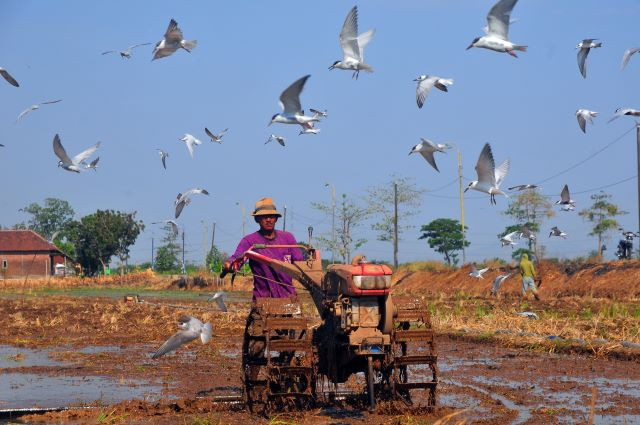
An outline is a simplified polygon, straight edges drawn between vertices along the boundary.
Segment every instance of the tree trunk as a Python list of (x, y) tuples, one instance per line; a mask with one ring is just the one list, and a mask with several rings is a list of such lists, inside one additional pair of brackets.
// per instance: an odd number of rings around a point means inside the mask
[(450, 266), (451, 265), (451, 261), (449, 255), (447, 251), (444, 251), (445, 259), (446, 260), (448, 265)]
[(597, 249), (598, 255), (598, 261), (601, 262), (602, 262), (602, 235), (600, 234), (598, 234), (598, 251)]

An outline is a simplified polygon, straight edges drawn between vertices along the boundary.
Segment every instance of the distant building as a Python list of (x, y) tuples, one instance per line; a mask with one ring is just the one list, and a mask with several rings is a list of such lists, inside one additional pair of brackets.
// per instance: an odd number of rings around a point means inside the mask
[(0, 230), (0, 278), (18, 278), (31, 277), (36, 278), (65, 274), (68, 257), (54, 245), (32, 230)]

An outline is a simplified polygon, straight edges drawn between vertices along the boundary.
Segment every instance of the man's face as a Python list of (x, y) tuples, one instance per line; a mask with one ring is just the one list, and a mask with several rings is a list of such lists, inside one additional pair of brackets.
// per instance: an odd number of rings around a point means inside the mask
[(264, 216), (259, 216), (257, 220), (260, 226), (261, 230), (266, 231), (273, 231), (275, 227), (275, 225), (278, 219), (278, 215), (266, 215)]

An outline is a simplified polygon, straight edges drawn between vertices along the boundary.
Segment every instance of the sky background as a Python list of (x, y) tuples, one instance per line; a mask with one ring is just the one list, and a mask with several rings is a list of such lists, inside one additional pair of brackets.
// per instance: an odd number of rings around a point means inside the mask
[[(29, 218), (18, 209), (51, 196), (69, 201), (79, 217), (103, 209), (134, 211), (147, 227), (131, 251), (132, 262), (150, 261), (152, 237), (158, 242), (164, 232), (153, 221), (172, 218), (175, 195), (192, 187), (205, 187), (212, 196), (196, 196), (177, 221), (186, 233), (187, 260), (201, 262), (211, 237), (211, 223), (216, 221), (216, 243), (223, 251), (233, 251), (241, 236), (242, 204), (250, 214), (257, 199), (272, 196), (280, 210), (287, 204), (287, 228), (304, 241), (310, 224), (317, 234), (330, 233), (331, 219), (310, 207), (311, 202), (331, 202), (330, 181), (339, 193), (356, 199), (366, 194), (366, 188), (389, 182), (393, 174), (409, 178), (428, 191), (399, 248), (399, 262), (442, 258), (419, 238), (419, 226), (439, 217), (460, 218), (457, 182), (456, 151), (436, 155), (439, 174), (418, 155), (406, 155), (422, 136), (437, 142), (455, 142), (461, 149), (466, 184), (476, 178), (474, 167), (483, 144), (490, 142), (497, 164), (510, 157), (512, 167), (502, 186), (543, 181), (542, 192), (557, 200), (562, 186), (567, 182), (578, 205), (574, 213), (561, 212), (543, 226), (541, 240), (551, 257), (575, 257), (596, 249), (596, 241), (577, 211), (589, 206), (594, 189), (631, 178), (606, 190), (627, 214), (619, 220), (625, 228), (638, 228), (636, 157), (634, 121), (626, 117), (607, 124), (616, 107), (639, 107), (640, 57), (633, 57), (624, 72), (619, 71), (623, 50), (640, 45), (637, 23), (640, 5), (636, 0), (563, 2), (555, 0), (521, 0), (513, 10), (510, 40), (530, 47), (517, 58), (483, 49), (464, 50), (480, 34), (494, 0), (401, 1), (367, 1), (358, 3), (360, 32), (377, 29), (364, 57), (376, 71), (352, 81), (351, 72), (326, 69), (342, 56), (337, 38), (346, 15), (355, 3), (340, 1), (310, 2), (278, 1), (105, 2), (4, 0), (0, 4), (0, 63), (21, 83), (18, 89), (0, 80), (0, 183), (0, 225), (7, 227)], [(497, 236), (511, 222), (502, 214), (509, 202), (501, 197), (493, 207), (487, 195), (469, 190), (465, 198), (469, 262), (496, 257), (510, 259), (511, 248), (501, 248)], [(300, 127), (280, 124), (266, 127), (272, 115), (279, 112), (278, 97), (288, 85), (305, 74), (311, 74), (301, 98), (303, 108), (329, 109), (320, 134), (297, 136)], [(130, 61), (100, 52), (161, 39), (171, 18), (176, 19), (186, 39), (198, 39), (198, 47), (190, 54), (184, 51), (151, 63), (153, 45), (136, 48)], [(58, 168), (51, 141), (58, 132), (70, 157), (101, 140), (99, 172), (71, 173)], [(433, 89), (422, 109), (416, 108), (414, 78), (423, 73), (455, 79), (447, 94)], [(370, 240), (361, 250), (371, 259), (392, 260), (392, 244), (377, 241), (368, 221), (355, 230), (355, 237)], [(601, 38), (603, 47), (589, 53), (587, 80), (578, 73), (575, 45), (585, 37)], [(582, 134), (574, 114), (579, 107), (597, 111), (601, 114)], [(203, 141), (191, 159), (180, 137), (188, 132)], [(31, 104), (60, 98), (64, 101), (35, 110), (16, 124), (17, 115)], [(216, 133), (229, 126), (223, 145), (211, 143), (204, 133), (205, 126)], [(627, 133), (598, 155), (560, 176), (547, 180)], [(567, 240), (546, 237), (553, 224), (570, 234)], [(272, 132), (287, 138), (287, 147), (264, 143)], [(168, 150), (167, 170), (163, 169), (155, 148)], [(619, 235), (612, 234), (605, 257), (612, 258)], [(247, 232), (256, 230), (256, 224), (247, 216)]]

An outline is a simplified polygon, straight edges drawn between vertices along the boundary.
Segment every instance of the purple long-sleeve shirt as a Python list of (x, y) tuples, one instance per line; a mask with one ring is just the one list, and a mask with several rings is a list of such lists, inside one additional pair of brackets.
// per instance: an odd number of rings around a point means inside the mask
[[(285, 298), (296, 294), (296, 291), (292, 284), (292, 278), (266, 265), (253, 260), (249, 260), (249, 265), (254, 276), (253, 300), (260, 297)], [(251, 248), (254, 244), (277, 245), (296, 245), (297, 242), (294, 236), (289, 232), (275, 230), (276, 236), (274, 239), (267, 239), (258, 232), (247, 235), (239, 243), (234, 254), (227, 260), (232, 261), (242, 256), (244, 252)], [(266, 248), (257, 250), (256, 251), (261, 254), (274, 259), (287, 262), (304, 260), (300, 248)]]

